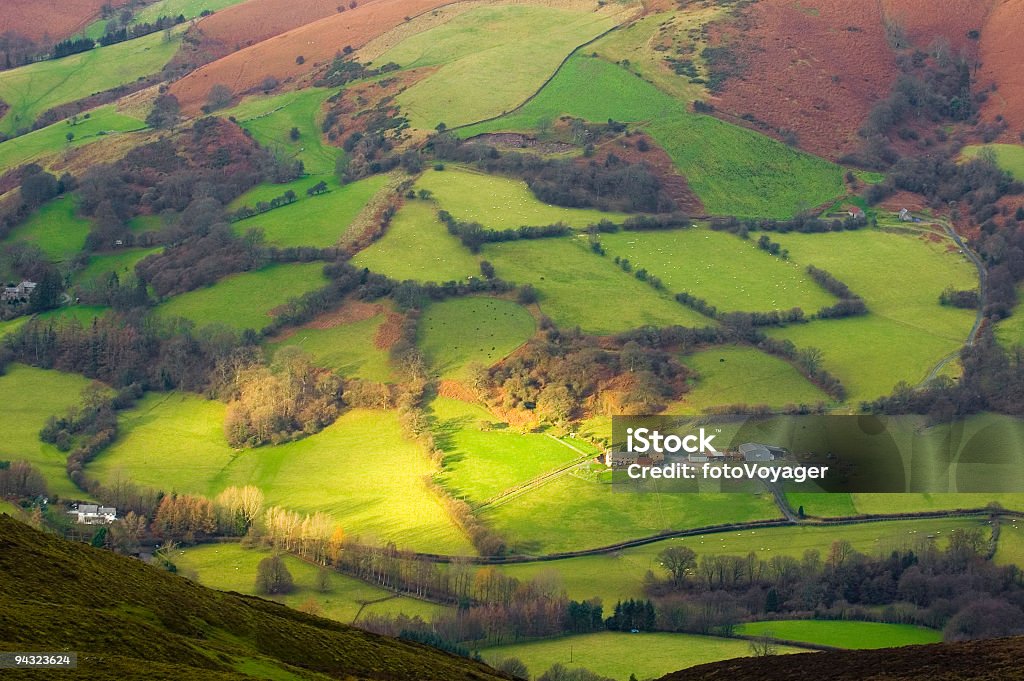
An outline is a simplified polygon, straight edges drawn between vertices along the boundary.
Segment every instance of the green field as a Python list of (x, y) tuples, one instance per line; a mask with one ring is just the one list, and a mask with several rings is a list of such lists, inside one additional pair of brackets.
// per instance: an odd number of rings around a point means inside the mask
[(251, 329), (260, 330), (272, 321), (271, 313), (274, 309), (303, 294), (321, 287), (328, 282), (323, 273), (323, 263), (314, 262), (299, 264), (273, 264), (259, 270), (228, 276), (209, 287), (192, 291), (173, 297), (159, 306), (156, 311), (162, 318), (183, 317), (191, 320), (200, 326), (210, 324), (224, 324), (240, 329)]
[(456, 237), (449, 234), (443, 224), (438, 220), (436, 208), (433, 204), (422, 201), (409, 201), (396, 213), (385, 235), (354, 257), (351, 262), (358, 267), (365, 267), (399, 281), (408, 280), (440, 282), (464, 280), (472, 276), (480, 277), (479, 258), (471, 254)]
[(6, 241), (25, 241), (37, 245), (47, 257), (56, 262), (68, 260), (84, 248), (86, 237), (92, 228), (91, 221), (77, 216), (77, 204), (74, 198), (67, 196), (61, 196), (48, 202), (31, 214), (27, 221), (17, 227), (11, 232)]
[(913, 625), (850, 621), (781, 620), (756, 622), (742, 624), (737, 627), (737, 634), (755, 636), (768, 635), (782, 640), (852, 649), (873, 649), (937, 643), (942, 642), (942, 633), (936, 630)]
[(118, 475), (145, 486), (165, 490), (214, 496), (228, 486), (252, 484), (264, 490), (267, 505), (276, 505), (304, 513), (322, 511), (332, 516), (350, 537), (360, 537), (363, 541), (392, 540), (403, 547), (436, 552), (473, 553), (468, 541), (452, 523), (437, 498), (427, 488), (423, 479), (434, 471), (429, 459), (419, 447), (402, 439), (395, 411), (349, 410), (324, 431), (293, 443), (239, 451), (228, 446), (222, 431), (224, 404), (186, 395), (147, 395), (135, 408), (121, 414), (119, 439), (88, 466), (92, 475), (107, 481)]
[(179, 15), (184, 15), (186, 19), (192, 19), (200, 16), (202, 12), (208, 10), (214, 12), (238, 4), (245, 0), (160, 0), (143, 8), (136, 12), (131, 23), (151, 23), (163, 16), (177, 17)]
[(448, 398), (438, 397), (430, 405), (436, 441), (445, 452), (444, 471), (438, 479), (454, 495), (476, 503), (482, 502), (545, 473), (556, 469), (580, 457), (581, 453), (556, 438), (543, 434), (515, 432), (504, 424), (495, 422), (495, 417), (480, 406)]
[(1002, 523), (997, 550), (993, 560), (1000, 564), (1013, 564), (1024, 567), (1024, 524), (1019, 520), (1014, 518)]
[(890, 392), (900, 380), (917, 385), (940, 359), (962, 347), (974, 320), (973, 311), (940, 306), (937, 298), (947, 286), (968, 290), (977, 286), (977, 272), (964, 256), (948, 249), (946, 241), (932, 242), (925, 237), (871, 230), (854, 232), (778, 235), (772, 238), (790, 251), (792, 260), (802, 265), (812, 265), (827, 270), (864, 298), (869, 310), (868, 316), (815, 322), (767, 331), (772, 337), (789, 339), (799, 347), (816, 347), (823, 351), (824, 367), (839, 378), (847, 388), (850, 401), (869, 400)]
[(657, 232), (621, 232), (602, 235), (601, 242), (610, 257), (627, 258), (635, 268), (643, 268), (662, 279), (668, 290), (674, 293), (685, 291), (704, 299), (722, 311), (760, 311), (783, 310), (800, 307), (809, 315), (821, 308), (835, 303), (836, 299), (818, 286), (805, 272), (804, 267), (771, 255), (757, 248), (752, 240), (743, 240), (731, 234), (711, 229), (690, 229)]
[(474, 296), (453, 299), (429, 305), (421, 317), (419, 329), (419, 343), (432, 367), (444, 378), (466, 379), (471, 375), (474, 365), (491, 366), (511, 353), (535, 334), (536, 326), (533, 317), (521, 306), (511, 301), (495, 298)]
[[(1007, 348), (1024, 345), (1024, 304), (1018, 303), (1010, 317), (1000, 321), (995, 326), (995, 333), (997, 340)], [(1019, 301), (1024, 300), (1024, 286), (1019, 286), (1017, 290)]]
[(578, 46), (616, 25), (617, 21), (606, 13), (571, 11), (544, 6), (510, 5), (471, 9), (436, 27), (409, 37), (377, 59), (376, 64), (394, 62), (405, 68), (432, 67), (434, 72), (399, 95), (397, 100), (415, 128), (432, 129), (443, 121), (450, 127), (476, 122), (512, 109), (536, 92), (558, 67), (562, 60)]
[(682, 400), (669, 408), (668, 412), (699, 412), (709, 407), (738, 404), (755, 405), (767, 405), (778, 408), (791, 404), (813, 404), (832, 401), (829, 397), (809, 381), (788, 362), (750, 347), (722, 346), (698, 352), (681, 357), (681, 362), (698, 373), (698, 377), (691, 384), (691, 389)]
[(122, 281), (127, 276), (134, 276), (135, 265), (144, 258), (151, 254), (161, 252), (162, 248), (130, 248), (100, 255), (91, 255), (85, 268), (75, 274), (75, 282), (84, 282), (100, 278), (104, 278), (115, 272)]
[[(306, 173), (314, 176), (334, 174), (336, 158), (342, 153), (339, 149), (329, 146), (320, 133), (320, 109), (332, 91), (320, 88), (307, 88), (269, 97), (258, 96), (247, 99), (237, 106), (219, 113), (223, 117), (234, 117), (241, 126), (250, 132), (255, 140), (282, 158), (302, 160)], [(293, 127), (298, 128), (301, 136), (296, 140), (291, 139), (290, 132)]]
[[(506, 657), (515, 657), (521, 660), (535, 678), (556, 663), (572, 668), (582, 667), (617, 681), (627, 681), (632, 673), (639, 679), (657, 678), (674, 671), (702, 664), (751, 655), (748, 642), (741, 640), (683, 634), (601, 632), (483, 649), (481, 653), (485, 660), (493, 664)], [(778, 653), (787, 654), (806, 651), (790, 647), (779, 647)]]
[(61, 307), (35, 315), (35, 318), (41, 320), (52, 320), (62, 322), (67, 322), (72, 321), (76, 322), (84, 327), (91, 325), (94, 320), (105, 315), (111, 308), (103, 306), (77, 305), (70, 305)]
[(63, 416), (68, 408), (79, 404), (81, 392), (92, 382), (82, 376), (33, 368), (18, 364), (8, 366), (6, 373), (0, 377), (0, 401), (5, 405), (3, 436), (0, 440), (0, 461), (26, 460), (39, 468), (46, 480), (49, 493), (67, 499), (89, 498), (75, 486), (67, 476), (65, 470), (67, 455), (56, 448), (39, 440), (39, 432), (50, 416)]
[(620, 67), (598, 58), (575, 55), (563, 66), (555, 77), (536, 97), (514, 112), (496, 120), (458, 130), (463, 137), (508, 130), (533, 132), (566, 114), (597, 122), (609, 119), (635, 123), (647, 130), (668, 153), (693, 190), (712, 214), (781, 217), (821, 204), (843, 193), (842, 168), (821, 159), (805, 154), (768, 137), (708, 116), (689, 113), (685, 105)]
[(448, 166), (444, 171), (428, 170), (418, 179), (417, 186), (432, 192), (440, 207), (460, 220), (478, 222), (488, 229), (498, 230), (529, 226), (542, 226), (560, 222), (575, 228), (582, 228), (605, 219), (618, 223), (628, 218), (628, 214), (587, 209), (565, 208), (544, 203), (535, 197), (524, 181), (485, 173), (459, 166)]
[(0, 73), (0, 96), (11, 108), (0, 121), (0, 133), (11, 134), (22, 128), (30, 128), (34, 120), (45, 111), (53, 107), (127, 84), (160, 71), (178, 49), (181, 40), (177, 35), (167, 42), (162, 31), (143, 37), (56, 60), (44, 61)]
[(378, 330), (385, 319), (385, 313), (381, 312), (370, 318), (336, 325), (329, 328), (298, 328), (286, 338), (271, 345), (273, 349), (290, 346), (298, 347), (311, 355), (317, 365), (334, 370), (344, 376), (389, 383), (394, 380), (387, 350), (377, 347), (375, 340)]
[(962, 153), (965, 158), (974, 158), (984, 149), (991, 149), (999, 166), (1012, 174), (1015, 179), (1024, 181), (1024, 146), (1015, 144), (988, 144), (984, 145), (968, 145), (963, 148)]
[(354, 219), (388, 180), (385, 175), (375, 175), (347, 185), (339, 186), (334, 182), (327, 193), (312, 197), (306, 196), (306, 190), (316, 184), (318, 180), (314, 177), (307, 177), (284, 185), (265, 184), (251, 190), (233, 202), (232, 207), (247, 205), (253, 207), (260, 201), (269, 201), (291, 189), (299, 197), (294, 203), (233, 223), (235, 233), (242, 234), (250, 229), (257, 228), (263, 231), (267, 244), (284, 247), (310, 246), (324, 248), (336, 245)]
[[(397, 596), (390, 592), (329, 569), (329, 591), (322, 592), (316, 588), (318, 568), (286, 553), (283, 558), (296, 586), (291, 594), (276, 596), (262, 596), (297, 609), (311, 599), (319, 605), (321, 616), (351, 624), (357, 615), (403, 613), (412, 616), (418, 615), (428, 620), (444, 607), (407, 597)], [(272, 554), (267, 550), (243, 547), (237, 543), (204, 545), (175, 550), (168, 558), (177, 566), (178, 573), (205, 586), (221, 590), (256, 595), (254, 585), (259, 561)], [(380, 602), (367, 605), (371, 600)]]
[[(116, 112), (114, 105), (110, 105), (91, 110), (87, 119), (80, 115), (76, 124), (71, 126), (69, 119), (0, 143), (0, 173), (24, 164), (67, 149), (86, 145), (103, 139), (113, 133), (121, 133), (145, 129), (145, 124), (135, 118)], [(69, 143), (65, 137), (69, 132), (74, 134), (74, 139)]]
[[(488, 507), (482, 511), (482, 517), (493, 525), (518, 552), (534, 555), (604, 546), (629, 539), (653, 535), (668, 530), (779, 517), (779, 512), (768, 494), (760, 493), (636, 493), (613, 490), (609, 475), (602, 464), (574, 469), (507, 501)], [(572, 523), (572, 532), (566, 531), (567, 523)]]
[(644, 576), (648, 570), (657, 575), (666, 575), (657, 557), (667, 546), (680, 545), (693, 549), (698, 555), (746, 555), (752, 551), (761, 559), (769, 559), (776, 554), (801, 558), (805, 550), (817, 550), (824, 558), (834, 540), (849, 540), (856, 550), (869, 555), (885, 555), (896, 549), (913, 547), (931, 534), (940, 541), (954, 529), (968, 527), (980, 527), (987, 532), (987, 524), (981, 521), (966, 519), (928, 519), (873, 523), (836, 527), (820, 527), (806, 526), (773, 528), (678, 538), (607, 554), (502, 567), (503, 573), (525, 580), (544, 574), (557, 574), (569, 597), (578, 601), (599, 595), (607, 608), (619, 600), (644, 597)]
[(715, 324), (711, 320), (676, 302), (667, 294), (656, 291), (649, 285), (624, 272), (608, 257), (603, 258), (590, 252), (585, 240), (578, 238), (553, 238), (488, 244), (481, 255), (495, 266), (497, 277), (520, 285), (530, 283), (538, 289), (540, 310), (560, 327), (571, 328), (578, 325), (586, 332), (596, 334), (609, 334), (646, 325), (665, 326), (677, 324), (682, 326), (703, 327)]
[(803, 505), (805, 514), (809, 516), (826, 517), (852, 516), (859, 513), (853, 501), (852, 495), (847, 493), (787, 493), (787, 499), (791, 507), (796, 511)]
[(22, 316), (9, 320), (0, 322), (0, 339), (2, 339), (6, 336), (14, 333), (31, 318), (28, 316)]

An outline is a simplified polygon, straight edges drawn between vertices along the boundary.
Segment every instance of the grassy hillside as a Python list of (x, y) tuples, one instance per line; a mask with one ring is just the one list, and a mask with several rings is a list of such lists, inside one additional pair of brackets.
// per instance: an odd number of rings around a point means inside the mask
[(409, 116), (413, 128), (432, 129), (441, 121), (451, 127), (475, 122), (510, 110), (532, 95), (575, 48), (614, 26), (616, 22), (608, 13), (582, 12), (542, 6), (511, 5), (474, 8), (436, 27), (408, 38), (374, 61), (378, 64), (394, 62), (405, 68), (429, 67), (437, 70), (398, 96), (397, 101)]
[(0, 461), (26, 460), (39, 468), (46, 480), (50, 494), (72, 499), (86, 497), (68, 478), (65, 471), (67, 455), (52, 445), (41, 442), (38, 435), (50, 416), (62, 416), (70, 407), (79, 405), (81, 392), (92, 382), (80, 376), (15, 364), (8, 367), (5, 374), (0, 375), (0, 403), (4, 404), (3, 436), (0, 440)]
[(111, 274), (117, 274), (120, 279), (124, 280), (125, 276), (134, 276), (134, 269), (136, 264), (149, 255), (160, 252), (161, 248), (125, 249), (101, 255), (91, 255), (85, 268), (76, 273), (75, 277), (76, 281), (80, 282), (107, 277)]
[(12, 231), (5, 241), (25, 241), (37, 245), (47, 257), (56, 262), (70, 259), (84, 247), (86, 238), (92, 226), (90, 221), (77, 215), (77, 204), (75, 198), (68, 196), (61, 196), (46, 203), (33, 213), (27, 220)]
[(56, 60), (44, 61), (0, 73), (0, 98), (12, 108), (0, 119), (0, 132), (10, 134), (22, 128), (30, 128), (35, 119), (47, 109), (122, 85), (134, 82), (139, 78), (159, 72), (175, 53), (180, 45), (180, 38), (176, 36), (167, 41), (162, 31), (143, 37)]
[[(632, 673), (638, 678), (651, 678), (677, 669), (749, 655), (749, 647), (746, 641), (684, 634), (652, 633), (635, 634), (616, 632), (602, 632), (489, 648), (482, 651), (485, 660), (495, 664), (505, 657), (516, 657), (523, 661), (532, 674), (539, 675), (554, 664), (559, 663), (570, 669), (582, 667), (619, 681), (626, 681)], [(779, 647), (779, 654), (799, 652), (796, 648)]]
[[(141, 120), (117, 112), (114, 105), (97, 108), (88, 113), (89, 117), (79, 116), (76, 123), (72, 125), (69, 119), (0, 143), (0, 173), (24, 164), (71, 148), (75, 148), (103, 140), (110, 134), (141, 130), (147, 127)], [(69, 143), (67, 133), (72, 133), (74, 137)]]
[(1024, 180), (1024, 146), (1015, 144), (987, 144), (985, 145), (969, 145), (964, 147), (962, 153), (965, 158), (973, 158), (977, 156), (984, 150), (990, 150), (994, 153), (996, 161), (1000, 167), (1008, 171), (1018, 180)]
[(464, 137), (505, 130), (535, 132), (565, 114), (599, 122), (609, 119), (635, 123), (647, 130), (666, 151), (710, 213), (734, 215), (786, 216), (827, 201), (844, 192), (841, 168), (822, 159), (805, 154), (772, 139), (711, 117), (689, 113), (685, 105), (620, 67), (598, 58), (576, 55), (569, 60), (547, 86), (521, 108), (496, 120), (467, 127), (457, 131)]
[(422, 646), (369, 634), (332, 621), (306, 615), (261, 599), (214, 591), (141, 562), (37, 532), (7, 516), (0, 516), (0, 532), (4, 550), (0, 552), (0, 648), (7, 650), (75, 650), (78, 654), (78, 670), (59, 672), (62, 679), (98, 681), (122, 681), (127, 678), (228, 680), (254, 678), (295, 679), (484, 679), (497, 678), (484, 666)]
[(846, 621), (786, 620), (782, 621), (766, 621), (742, 624), (737, 627), (737, 634), (755, 636), (766, 635), (783, 640), (854, 649), (872, 649), (942, 642), (942, 635), (940, 631), (919, 626), (868, 622)]

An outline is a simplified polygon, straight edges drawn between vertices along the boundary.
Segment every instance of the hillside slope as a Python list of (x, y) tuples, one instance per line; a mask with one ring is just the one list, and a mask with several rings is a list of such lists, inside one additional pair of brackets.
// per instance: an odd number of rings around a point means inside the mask
[(826, 652), (756, 658), (743, 658), (698, 666), (666, 675), (660, 681), (767, 681), (776, 680), (797, 681), (817, 681), (824, 677), (834, 681), (951, 681), (955, 680), (996, 681), (1010, 681), (1024, 678), (1024, 667), (1019, 663), (1024, 650), (1024, 637), (874, 650)]
[(419, 645), (382, 637), (301, 613), (261, 599), (214, 591), (143, 563), (40, 532), (0, 514), (0, 650), (77, 651), (78, 671), (60, 673), (61, 679), (242, 679), (246, 678), (347, 679), (497, 679), (502, 677), (483, 665)]

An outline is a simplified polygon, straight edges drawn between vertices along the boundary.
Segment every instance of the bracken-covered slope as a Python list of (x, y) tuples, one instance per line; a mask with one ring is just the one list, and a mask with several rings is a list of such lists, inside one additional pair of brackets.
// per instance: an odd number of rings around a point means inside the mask
[(756, 658), (743, 658), (698, 666), (666, 675), (660, 681), (818, 681), (822, 679), (837, 681), (1009, 681), (1024, 679), (1024, 666), (1021, 661), (1024, 650), (1024, 637), (858, 651), (837, 651)]
[[(227, 679), (264, 678), (326, 679), (498, 679), (502, 677), (484, 665), (419, 645), (378, 636), (331, 621), (313, 617), (261, 599), (214, 591), (144, 563), (39, 532), (5, 515), (0, 515), (0, 650), (78, 652), (78, 671), (60, 672), (60, 679), (86, 679), (93, 681), (136, 679)], [(24, 678), (45, 678), (42, 671)]]

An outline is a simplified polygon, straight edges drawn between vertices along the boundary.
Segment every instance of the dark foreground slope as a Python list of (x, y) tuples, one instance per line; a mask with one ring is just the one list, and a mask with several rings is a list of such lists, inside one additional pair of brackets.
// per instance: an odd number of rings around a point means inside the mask
[(833, 681), (1010, 681), (1024, 679), (1024, 637), (1009, 638), (875, 650), (827, 652), (737, 659), (698, 666), (666, 675), (660, 681), (819, 681), (824, 678)]
[(77, 651), (79, 660), (77, 672), (0, 672), (24, 678), (104, 679), (236, 679), (253, 678), (308, 679), (501, 679), (488, 667), (426, 647), (375, 635), (337, 623), (309, 616), (261, 599), (211, 590), (140, 562), (42, 533), (0, 514), (0, 651)]

